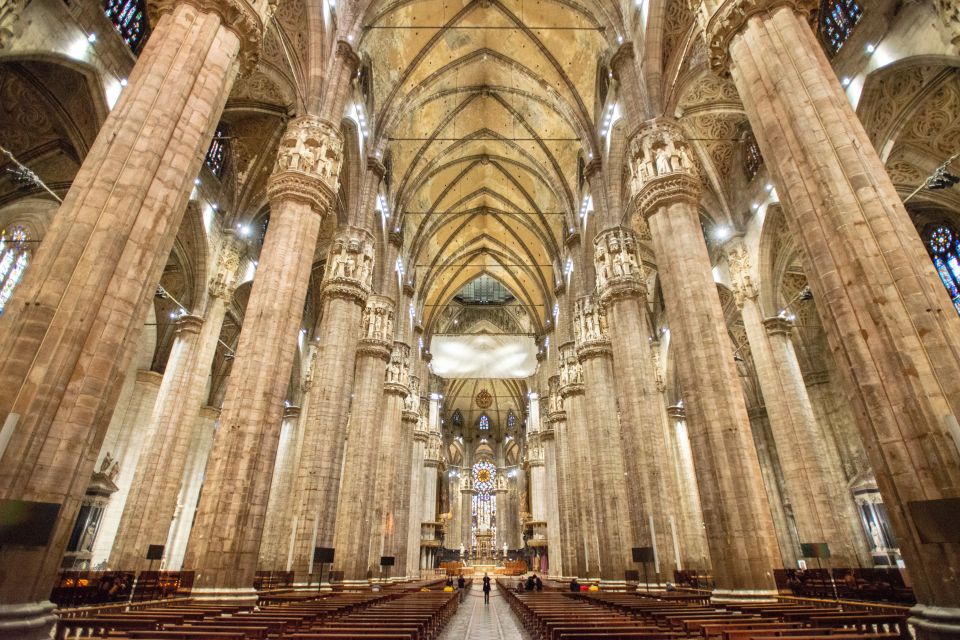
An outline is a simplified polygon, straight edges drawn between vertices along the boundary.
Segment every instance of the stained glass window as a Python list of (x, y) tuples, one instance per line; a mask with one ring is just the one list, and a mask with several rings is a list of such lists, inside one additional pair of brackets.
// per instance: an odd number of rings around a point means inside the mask
[(462, 414), (458, 408), (453, 413), (451, 419), (454, 427), (459, 428), (463, 426), (463, 418)]
[(17, 225), (0, 233), (0, 314), (2, 314), (14, 290), (21, 280), (30, 260), (30, 240), (28, 232), (24, 227)]
[(763, 164), (763, 159), (758, 145), (754, 136), (751, 134), (745, 139), (744, 148), (744, 171), (749, 180), (755, 178)]
[(855, 0), (824, 0), (821, 5), (820, 16), (820, 31), (821, 37), (829, 53), (835, 55), (850, 36), (854, 28), (861, 18), (863, 13), (859, 3)]
[(507, 425), (508, 429), (513, 429), (516, 424), (516, 416), (511, 409), (509, 410), (507, 416)]
[(488, 416), (484, 414), (480, 416), (479, 423), (479, 428), (482, 430), (488, 430), (490, 425), (489, 424), (489, 420)]
[(490, 461), (480, 461), (474, 465), (472, 470), (474, 483), (475, 493), (472, 500), (472, 525), (473, 538), (472, 543), (475, 548), (477, 544), (476, 536), (477, 532), (490, 532), (492, 536), (492, 549), (497, 549), (496, 534), (496, 502), (492, 494), (496, 476), (496, 468)]
[(946, 226), (941, 225), (933, 229), (927, 237), (927, 244), (932, 255), (935, 267), (957, 310), (960, 314), (960, 239), (956, 231)]
[(105, 0), (105, 14), (111, 21), (118, 32), (132, 51), (138, 52), (146, 38), (148, 31), (146, 13), (143, 0)]
[(218, 125), (212, 140), (205, 160), (206, 164), (212, 173), (219, 178), (222, 174), (225, 162), (226, 150), (226, 129), (223, 123)]

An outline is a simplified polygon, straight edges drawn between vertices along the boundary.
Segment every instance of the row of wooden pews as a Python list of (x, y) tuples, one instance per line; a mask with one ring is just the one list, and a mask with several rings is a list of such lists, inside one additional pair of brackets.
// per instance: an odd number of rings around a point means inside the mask
[(106, 616), (64, 618), (60, 622), (57, 633), (58, 640), (77, 638), (102, 638), (140, 640), (261, 640), (289, 638), (304, 640), (344, 640), (348, 638), (367, 640), (434, 640), (457, 609), (458, 594), (439, 591), (348, 592), (320, 595), (289, 594), (288, 598), (270, 598), (271, 602), (257, 607), (234, 607), (195, 603), (116, 613)]
[(538, 640), (584, 640), (604, 638), (611, 640), (668, 640), (697, 637), (703, 640), (898, 640), (911, 640), (904, 612), (853, 610), (837, 606), (817, 606), (789, 603), (742, 604), (721, 606), (708, 604), (701, 599), (679, 599), (670, 594), (648, 594), (629, 592), (605, 592), (571, 593), (553, 592), (516, 594), (504, 589), (512, 608), (532, 637)]

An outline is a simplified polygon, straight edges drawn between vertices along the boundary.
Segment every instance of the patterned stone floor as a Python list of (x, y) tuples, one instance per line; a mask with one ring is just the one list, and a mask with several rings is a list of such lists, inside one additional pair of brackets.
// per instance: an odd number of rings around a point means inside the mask
[(490, 605), (484, 605), (481, 580), (477, 579), (464, 596), (464, 600), (454, 617), (450, 621), (438, 640), (527, 640), (528, 637), (495, 584), (490, 595)]

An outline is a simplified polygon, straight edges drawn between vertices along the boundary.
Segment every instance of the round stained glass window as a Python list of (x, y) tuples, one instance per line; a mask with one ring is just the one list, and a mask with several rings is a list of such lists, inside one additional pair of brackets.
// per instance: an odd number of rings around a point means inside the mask
[(930, 247), (934, 253), (944, 253), (950, 249), (952, 242), (952, 232), (947, 228), (941, 226), (934, 230), (929, 237)]
[(485, 461), (476, 463), (473, 468), (474, 482), (475, 489), (479, 492), (490, 492), (493, 488), (496, 471), (495, 467), (492, 463)]

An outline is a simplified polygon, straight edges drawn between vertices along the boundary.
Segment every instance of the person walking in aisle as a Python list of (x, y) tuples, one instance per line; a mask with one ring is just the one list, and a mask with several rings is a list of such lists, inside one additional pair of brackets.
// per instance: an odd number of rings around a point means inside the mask
[(483, 583), (484, 603), (489, 605), (489, 600), (491, 588), (490, 578), (486, 573), (483, 579)]

